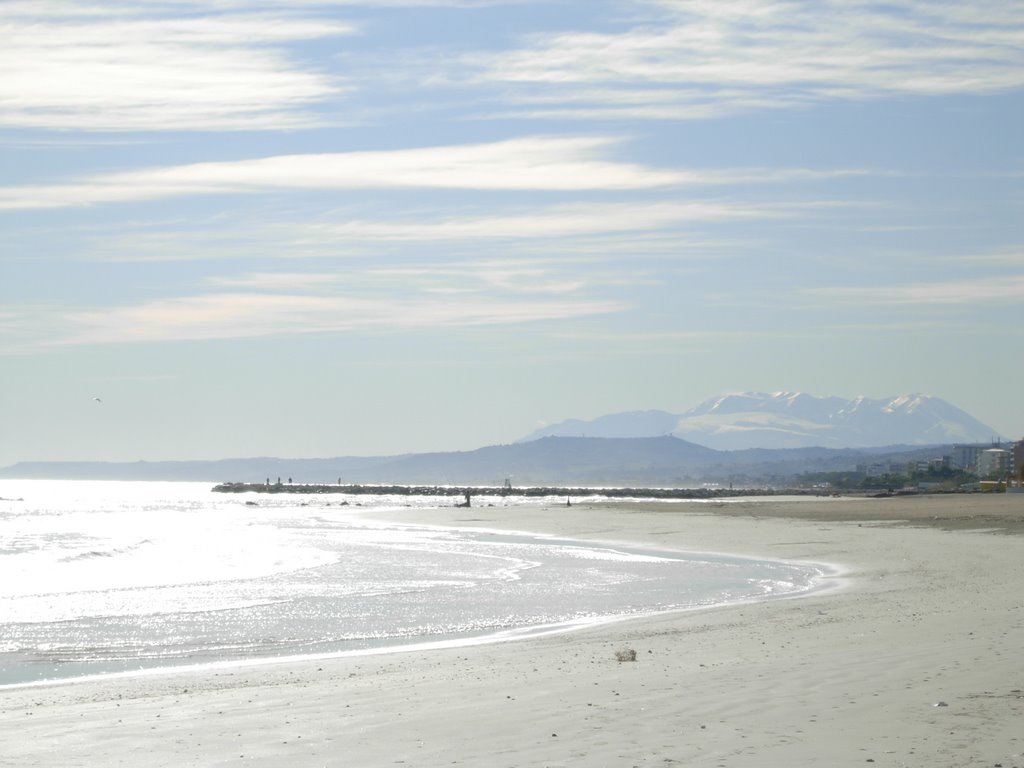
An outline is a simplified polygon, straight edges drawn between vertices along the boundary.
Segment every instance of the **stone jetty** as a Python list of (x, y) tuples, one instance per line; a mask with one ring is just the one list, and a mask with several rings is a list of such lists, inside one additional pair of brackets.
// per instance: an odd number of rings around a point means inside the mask
[(807, 490), (780, 489), (668, 488), (623, 488), (534, 486), (517, 488), (507, 486), (445, 486), (340, 484), (260, 483), (226, 482), (214, 487), (212, 491), (222, 493), (310, 494), (392, 495), (455, 497), (476, 496), (499, 497), (508, 496), (577, 498), (595, 496), (611, 498), (667, 499), (705, 499), (786, 495), (821, 495)]

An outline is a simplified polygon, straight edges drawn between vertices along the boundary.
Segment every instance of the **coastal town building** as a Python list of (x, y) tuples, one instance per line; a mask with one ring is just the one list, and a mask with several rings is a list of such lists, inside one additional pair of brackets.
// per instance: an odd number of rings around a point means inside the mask
[(1001, 448), (990, 448), (981, 452), (978, 460), (977, 469), (977, 474), (983, 479), (1002, 479), (1007, 475), (1010, 464), (1011, 452)]
[(905, 462), (897, 461), (876, 461), (878, 462), (860, 463), (855, 465), (856, 471), (869, 476), (878, 477), (888, 474), (903, 474), (907, 467)]
[(909, 462), (904, 465), (904, 470), (909, 474), (925, 474), (937, 472), (950, 468), (951, 464), (951, 456), (943, 456), (941, 457), (924, 460), (917, 460)]
[(1020, 489), (1024, 489), (1024, 438), (1014, 444), (1011, 454), (1011, 465), (1010, 472), (1011, 486)]
[(955, 469), (974, 471), (976, 470), (981, 453), (988, 448), (993, 447), (980, 444), (958, 444), (953, 446), (951, 458), (951, 466)]

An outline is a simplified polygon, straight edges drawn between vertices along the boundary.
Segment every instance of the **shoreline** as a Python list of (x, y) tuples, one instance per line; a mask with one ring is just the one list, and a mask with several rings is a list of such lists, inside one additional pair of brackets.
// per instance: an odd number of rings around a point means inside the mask
[[(800, 598), (834, 589), (841, 567), (834, 564), (770, 558), (738, 557), (728, 552), (681, 550), (629, 542), (579, 539), (527, 531), (429, 523), (422, 520), (395, 522), (391, 519), (402, 515), (399, 510), (353, 509), (357, 520), (374, 525), (431, 529), (469, 534), (480, 534), (537, 539), (549, 547), (576, 546), (606, 548), (654, 557), (666, 557), (690, 561), (707, 558), (729, 560), (740, 566), (745, 561), (795, 567), (802, 572), (796, 582), (781, 582), (789, 591), (766, 588), (762, 594), (739, 597), (725, 593), (701, 602), (681, 602), (671, 606), (654, 606), (615, 613), (591, 614), (544, 623), (503, 626), (463, 633), (411, 636), (383, 636), (366, 644), (339, 641), (335, 643), (319, 642), (318, 646), (335, 645), (333, 649), (301, 651), (298, 645), (290, 648), (285, 644), (278, 653), (217, 658), (217, 654), (119, 659), (103, 662), (79, 662), (69, 665), (77, 670), (42, 678), (30, 677), (19, 679), (4, 667), (11, 657), (19, 657), (23, 662), (13, 661), (14, 666), (32, 661), (31, 654), (0, 654), (0, 693), (25, 688), (176, 674), (201, 675), (223, 670), (391, 654), (428, 651), (504, 642), (518, 642), (546, 636), (584, 630), (588, 628), (667, 614), (718, 609), (768, 601)], [(416, 517), (440, 513), (439, 508), (417, 508)], [(508, 512), (524, 509), (513, 504)], [(189, 660), (208, 655), (207, 660)], [(37, 668), (48, 666), (37, 661)]]
[[(138, 765), (487, 765), (503, 766), (698, 765), (911, 765), (1024, 767), (1024, 677), (1020, 663), (1024, 625), (1024, 537), (1024, 516), (1024, 498), (968, 496), (848, 501), (753, 502), (742, 505), (603, 504), (542, 508), (472, 507), (388, 512), (393, 521), (518, 530), (583, 539), (844, 565), (847, 588), (793, 598), (650, 616), (525, 640), (361, 657), (284, 662), (262, 667), (63, 683), (0, 691), (0, 755), (21, 766), (83, 765), (131, 763)], [(616, 650), (635, 649), (636, 662), (616, 662)]]

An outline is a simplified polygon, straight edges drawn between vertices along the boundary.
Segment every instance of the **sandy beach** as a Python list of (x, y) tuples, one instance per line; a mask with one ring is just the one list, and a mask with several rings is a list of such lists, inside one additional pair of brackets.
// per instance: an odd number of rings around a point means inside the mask
[[(596, 540), (834, 564), (833, 588), (802, 598), (640, 618), (542, 638), (448, 649), (107, 679), (0, 691), (0, 766), (670, 766), (993, 766), (1024, 767), (1024, 494), (690, 504), (611, 504), (540, 508), (481, 507), (406, 512), (390, 520), (538, 532)], [(635, 649), (636, 662), (617, 662), (616, 650)]]

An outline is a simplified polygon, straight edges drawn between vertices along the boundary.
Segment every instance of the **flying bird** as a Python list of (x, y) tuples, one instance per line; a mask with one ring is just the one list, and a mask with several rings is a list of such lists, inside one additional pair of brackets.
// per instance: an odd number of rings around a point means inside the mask
[(102, 402), (101, 398), (97, 397), (93, 397), (93, 400), (99, 403), (103, 403)]

